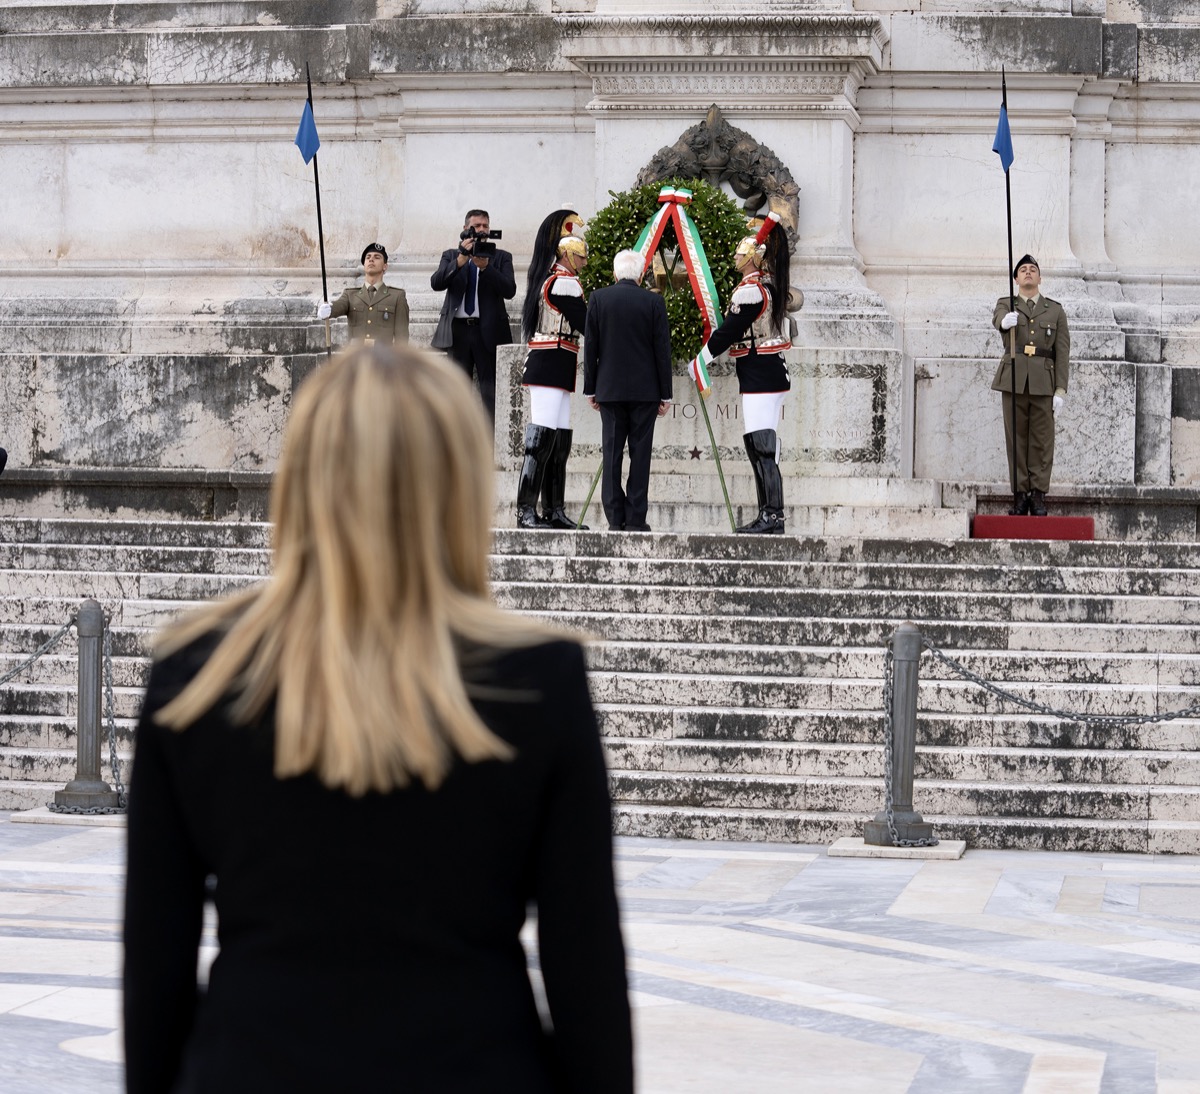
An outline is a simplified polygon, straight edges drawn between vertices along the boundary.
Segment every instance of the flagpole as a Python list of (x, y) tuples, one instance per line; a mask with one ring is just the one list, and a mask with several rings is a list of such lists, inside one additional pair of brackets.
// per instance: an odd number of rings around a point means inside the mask
[[(1011, 481), (1015, 509), (1017, 501), (1017, 469), (1016, 386), (1016, 325), (1009, 330), (1010, 356), (1011, 402), (1011, 442), (1010, 465)], [(1015, 297), (1013, 287), (1013, 261), (1011, 193), (1009, 169), (1005, 167), (1007, 226), (1010, 313), (1015, 311)], [(1007, 122), (1007, 101), (1005, 69), (1002, 65), (1002, 108)]]
[[(323, 239), (323, 230), (318, 163), (318, 154), (314, 151), (312, 159), (314, 178), (322, 284), (323, 302), (328, 303), (326, 263)], [(311, 113), (313, 108), (313, 99), (309, 64), (306, 60), (307, 101)], [(327, 356), (331, 354), (331, 321), (327, 317), (324, 321), (326, 340)]]
[(731, 531), (736, 533), (736, 526), (721, 463), (717, 444), (703, 394), (699, 389), (699, 385), (697, 382), (697, 392), (700, 396), (700, 404), (710, 439), (713, 455), (722, 489)]
[(586, 514), (597, 486), (600, 480), (604, 465), (603, 458), (598, 466), (592, 480), (591, 485), (583, 506), (578, 523), (581, 528), (584, 525)]

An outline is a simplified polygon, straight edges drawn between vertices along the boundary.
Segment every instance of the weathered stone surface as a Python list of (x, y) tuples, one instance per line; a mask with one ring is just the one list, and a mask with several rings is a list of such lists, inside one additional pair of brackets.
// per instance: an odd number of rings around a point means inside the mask
[[(916, 399), (918, 420), (928, 424), (928, 432), (918, 437), (913, 469), (918, 476), (946, 480), (1004, 481), (1007, 475), (1000, 393), (989, 390), (996, 366), (995, 361), (917, 361)], [(1128, 411), (1136, 402), (1135, 371), (1132, 365), (1084, 361), (1072, 364), (1070, 389), (1057, 421), (1053, 483), (1101, 483), (1131, 481), (1134, 473), (1136, 420)]]
[(933, 70), (997, 72), (1018, 57), (1023, 70), (1035, 72), (1100, 74), (1104, 55), (1101, 18), (1044, 16), (1036, 19), (1014, 19), (999, 15), (950, 15), (896, 14), (890, 19), (891, 63), (894, 70)]
[(372, 28), (371, 47), (371, 72), (377, 74), (401, 73), (414, 74), (479, 73), (517, 71), (531, 73), (564, 67), (562, 48), (564, 33), (562, 26), (546, 15), (522, 13), (522, 18), (513, 18), (511, 13), (473, 12), (469, 15), (412, 15), (408, 18), (377, 22)]
[(81, 32), (106, 32), (153, 29), (257, 27), (284, 26), (321, 26), (369, 22), (375, 13), (375, 0), (204, 0), (169, 3), (141, 2), (137, 0), (119, 0), (109, 3), (41, 3), (32, 1), (6, 5), (0, 12), (0, 35)]
[(1141, 80), (1165, 83), (1195, 83), (1200, 76), (1200, 26), (1163, 26), (1151, 24), (1139, 27), (1138, 40), (1138, 75)]
[(302, 85), (305, 75), (303, 59), (308, 57), (313, 80), (335, 82), (367, 75), (367, 35), (342, 28), (261, 28), (230, 30), (133, 31), (119, 34), (101, 33), (33, 34), (0, 35), (0, 87), (23, 88), (81, 87), (119, 87), (142, 84), (173, 85), (238, 83)]
[[(291, 375), (284, 358), (118, 357), (77, 355), (40, 357), (20, 372), (27, 378), (25, 391), (37, 390), (36, 402), (20, 418), (26, 431), (9, 434), (15, 462), (47, 466), (192, 467), (257, 468), (274, 465), (291, 392)], [(14, 392), (10, 406), (29, 400)]]

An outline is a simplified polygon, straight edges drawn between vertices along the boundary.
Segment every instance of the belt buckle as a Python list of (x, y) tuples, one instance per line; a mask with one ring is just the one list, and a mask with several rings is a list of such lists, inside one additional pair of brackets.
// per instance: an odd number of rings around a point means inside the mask
[(1024, 354), (1031, 357), (1036, 356), (1037, 352), (1037, 347), (1032, 345), (1026, 345), (1024, 348)]

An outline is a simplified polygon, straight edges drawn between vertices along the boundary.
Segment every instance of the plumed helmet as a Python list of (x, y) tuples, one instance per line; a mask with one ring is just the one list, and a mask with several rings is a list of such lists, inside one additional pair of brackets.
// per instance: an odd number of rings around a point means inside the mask
[(736, 257), (747, 254), (753, 254), (760, 259), (765, 255), (766, 247), (766, 240), (775, 226), (780, 220), (780, 215), (772, 210), (763, 220), (754, 219), (749, 222), (748, 227), (757, 228), (756, 234), (744, 237), (739, 243), (735, 252)]
[(557, 254), (561, 257), (570, 254), (585, 258), (588, 254), (587, 244), (581, 237), (570, 234), (564, 234), (557, 243)]

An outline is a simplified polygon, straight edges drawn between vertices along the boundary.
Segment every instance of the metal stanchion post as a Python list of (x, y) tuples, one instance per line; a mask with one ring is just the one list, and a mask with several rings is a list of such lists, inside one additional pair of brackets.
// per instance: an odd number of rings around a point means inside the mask
[(923, 648), (922, 635), (913, 623), (903, 623), (898, 626), (891, 640), (893, 660), (890, 749), (885, 761), (887, 768), (885, 809), (864, 826), (864, 843), (890, 847), (907, 841), (928, 840), (933, 837), (933, 828), (912, 807), (919, 672), (918, 667)]
[(101, 605), (93, 598), (82, 603), (77, 614), (78, 654), (77, 737), (77, 776), (63, 790), (55, 792), (55, 806), (77, 810), (118, 809), (120, 796), (100, 776), (102, 667), (104, 615)]

